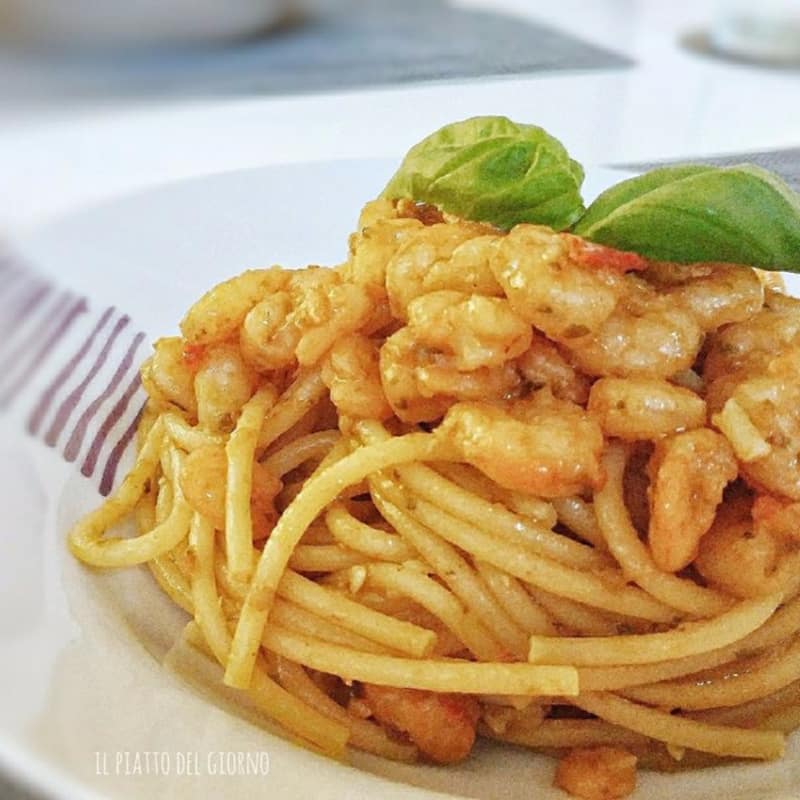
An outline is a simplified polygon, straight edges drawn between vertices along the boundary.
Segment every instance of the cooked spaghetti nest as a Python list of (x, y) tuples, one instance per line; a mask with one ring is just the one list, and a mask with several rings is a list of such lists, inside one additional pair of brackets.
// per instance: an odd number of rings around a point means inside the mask
[[(178, 336), (159, 340), (141, 372), (149, 400), (140, 425), (137, 461), (114, 495), (75, 526), (68, 537), (73, 554), (88, 564), (112, 568), (146, 563), (169, 596), (192, 616), (184, 636), (219, 662), (225, 679), (292, 734), (321, 751), (340, 756), (347, 745), (391, 758), (449, 763), (467, 757), (477, 735), (566, 755), (557, 780), (578, 792), (588, 771), (629, 792), (635, 761), (666, 769), (730, 758), (777, 759), (800, 714), (800, 306), (752, 268), (726, 264), (664, 265), (525, 223), (506, 233), (404, 201), (367, 204), (345, 263), (335, 268), (253, 269), (216, 286), (189, 309)], [(138, 521), (138, 536), (106, 535), (130, 515)]]

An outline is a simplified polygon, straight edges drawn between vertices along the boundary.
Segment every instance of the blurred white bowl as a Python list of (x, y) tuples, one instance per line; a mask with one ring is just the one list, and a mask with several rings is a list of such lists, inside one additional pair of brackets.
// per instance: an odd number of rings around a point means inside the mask
[(295, 3), (291, 0), (0, 0), (0, 33), (4, 38), (27, 43), (34, 42), (48, 44), (131, 46), (201, 42), (239, 37), (265, 29), (282, 18)]
[(776, 63), (800, 63), (800, 0), (725, 0), (718, 4), (717, 13), (710, 32), (711, 43), (719, 51), (738, 57)]

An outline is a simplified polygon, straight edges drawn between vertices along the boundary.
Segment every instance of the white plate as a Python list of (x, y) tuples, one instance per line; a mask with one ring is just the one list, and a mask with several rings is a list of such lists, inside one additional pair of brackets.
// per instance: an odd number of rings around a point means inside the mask
[[(50, 448), (41, 442), (68, 392), (75, 398), (88, 361), (59, 383), (57, 372), (81, 340), (73, 330), (59, 345), (0, 420), (0, 489), (4, 522), (0, 577), (0, 763), (15, 776), (52, 795), (73, 798), (92, 796), (198, 798), (208, 797), (421, 798), (440, 792), (469, 797), (562, 799), (565, 795), (551, 788), (553, 762), (520, 749), (480, 744), (473, 758), (457, 768), (398, 765), (358, 755), (359, 770), (312, 755), (226, 708), (223, 699), (204, 689), (202, 676), (192, 683), (161, 666), (184, 620), (163, 597), (144, 568), (99, 574), (79, 566), (64, 549), (65, 530), (81, 513), (96, 504), (98, 469), (89, 481), (76, 468), (86, 462), (87, 440), (73, 452), (74, 465), (63, 462), (67, 426), (53, 434)], [(30, 264), (92, 303), (81, 324), (91, 326), (112, 303), (132, 317), (115, 345), (130, 341), (137, 328), (155, 336), (173, 331), (188, 304), (218, 280), (251, 266), (279, 263), (292, 266), (341, 261), (361, 204), (382, 189), (395, 163), (378, 160), (289, 165), (219, 175), (169, 185), (78, 213), (49, 226), (16, 245)], [(790, 798), (800, 783), (800, 754), (795, 736), (785, 760), (773, 765), (745, 765), (672, 776), (642, 774), (636, 798)], [(269, 753), (270, 775), (210, 775), (223, 753)], [(586, 184), (587, 198), (621, 177), (620, 173), (593, 169)], [(35, 437), (24, 433), (31, 420), (31, 397), (42, 412)], [(126, 423), (123, 414), (107, 432), (118, 437)], [(0, 364), (11, 340), (0, 332)], [(101, 465), (111, 458), (106, 444), (95, 455)], [(171, 652), (168, 659), (179, 672), (181, 653)], [(47, 339), (48, 332), (30, 335), (32, 344)], [(108, 409), (116, 399), (108, 396), (99, 404)], [(96, 353), (100, 339), (83, 348)]]

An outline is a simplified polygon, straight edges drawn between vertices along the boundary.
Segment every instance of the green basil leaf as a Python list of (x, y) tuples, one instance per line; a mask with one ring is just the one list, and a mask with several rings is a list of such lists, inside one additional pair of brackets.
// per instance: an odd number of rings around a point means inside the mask
[(773, 270), (800, 271), (800, 197), (773, 174), (756, 166), (745, 164), (725, 168), (697, 165), (685, 165), (660, 168), (620, 183), (600, 195), (574, 227), (574, 233), (598, 243), (635, 252), (653, 259), (685, 263), (715, 261), (745, 264)]
[(561, 143), (538, 126), (517, 124), (504, 117), (477, 117), (448, 125), (424, 139), (411, 149), (383, 192), (388, 199), (407, 198), (428, 203), (467, 219), (491, 223), (507, 230), (520, 222), (540, 223), (562, 231), (578, 219), (584, 210), (580, 190), (584, 175), (581, 166), (571, 159)]

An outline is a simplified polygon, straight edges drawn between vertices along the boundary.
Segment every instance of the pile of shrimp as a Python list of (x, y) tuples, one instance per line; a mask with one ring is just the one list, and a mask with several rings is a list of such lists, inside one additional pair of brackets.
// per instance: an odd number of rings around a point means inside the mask
[[(174, 409), (212, 434), (229, 434), (242, 407), (258, 388), (270, 383), (278, 395), (299, 384), (309, 412), (288, 436), (337, 427), (346, 437), (357, 420), (380, 420), (393, 434), (434, 429), (462, 455), (461, 476), (494, 488), (494, 498), (535, 517), (561, 533), (567, 528), (561, 513), (569, 504), (591, 510), (590, 497), (606, 483), (603, 456), (611, 443), (626, 449), (625, 500), (640, 538), (658, 570), (683, 576), (735, 598), (752, 598), (780, 588), (787, 577), (780, 568), (785, 555), (800, 546), (800, 302), (784, 294), (779, 282), (752, 268), (720, 263), (681, 265), (652, 262), (539, 226), (521, 223), (508, 232), (443, 215), (435, 209), (405, 201), (374, 200), (364, 208), (345, 262), (335, 268), (251, 270), (215, 288), (192, 308), (181, 325), (181, 336), (159, 340), (142, 375), (154, 408)], [(372, 720), (437, 764), (466, 759), (480, 730), (497, 730), (514, 710), (482, 698), (338, 681), (309, 672), (350, 713)], [(632, 790), (635, 758), (616, 748), (574, 752), (562, 761), (556, 781), (565, 788), (587, 798), (619, 797)], [(180, 482), (189, 505), (223, 526), (224, 449), (212, 445), (193, 452), (184, 464)], [(254, 538), (263, 542), (294, 491), (257, 461), (253, 479)], [(366, 512), (361, 504), (359, 517), (391, 532), (374, 507)], [(567, 623), (556, 615), (555, 630), (574, 634)], [(345, 593), (357, 588), (330, 580)]]

